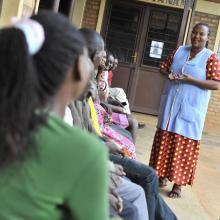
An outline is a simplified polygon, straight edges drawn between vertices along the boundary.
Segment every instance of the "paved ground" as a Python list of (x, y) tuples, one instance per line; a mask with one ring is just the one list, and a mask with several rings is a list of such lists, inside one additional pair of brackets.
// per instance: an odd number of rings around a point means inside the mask
[[(201, 146), (200, 156), (197, 168), (195, 182), (193, 187), (188, 186), (183, 189), (182, 195), (182, 199), (171, 199), (167, 197), (167, 194), (172, 187), (171, 183), (167, 189), (161, 190), (161, 194), (176, 214), (179, 220), (220, 220), (220, 152), (220, 128), (216, 128), (211, 131), (209, 127), (209, 130), (204, 130)], [(134, 113), (134, 114), (138, 121), (144, 122), (148, 125), (145, 128), (138, 130), (137, 147), (137, 154), (140, 160), (145, 163), (148, 163), (152, 142), (154, 135), (157, 118), (152, 116)]]

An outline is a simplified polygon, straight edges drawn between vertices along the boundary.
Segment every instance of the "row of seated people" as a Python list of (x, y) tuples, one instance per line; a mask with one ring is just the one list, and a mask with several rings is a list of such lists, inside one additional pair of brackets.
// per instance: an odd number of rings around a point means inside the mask
[[(102, 220), (113, 219), (138, 220), (147, 219), (154, 220), (165, 219), (169, 220), (176, 219), (175, 215), (160, 196), (158, 192), (158, 178), (153, 169), (139, 162), (135, 155), (135, 145), (132, 137), (125, 128), (113, 125), (110, 120), (105, 121), (109, 116), (99, 99), (95, 76), (100, 65), (106, 62), (103, 58), (104, 42), (100, 35), (93, 30), (85, 29), (78, 30), (72, 26), (66, 17), (52, 12), (42, 11), (30, 18), (13, 21), (12, 25), (0, 30), (0, 74), (1, 80), (0, 103), (0, 136), (1, 140), (0, 149), (0, 220), (56, 220), (60, 219), (71, 220)], [(72, 120), (67, 120), (70, 126), (64, 122), (65, 110), (68, 117), (68, 109)]]
[[(109, 158), (113, 164), (111, 163), (110, 170), (114, 169), (114, 172), (110, 171), (110, 184), (110, 208), (112, 216), (119, 216), (123, 219), (152, 219), (176, 219), (176, 217), (158, 193), (158, 179), (153, 169), (138, 161), (135, 152), (135, 130), (138, 126), (133, 126), (133, 129), (130, 129), (132, 123), (135, 124), (135, 121), (130, 114), (127, 114), (123, 107), (113, 103), (109, 104), (108, 99), (110, 92), (108, 86), (108, 72), (112, 67), (108, 59), (106, 61), (106, 53), (104, 49), (104, 42), (101, 36), (93, 30), (85, 28), (80, 29), (80, 31), (86, 39), (89, 55), (94, 64), (94, 68), (87, 93), (79, 100), (70, 103), (66, 109), (65, 120), (69, 125), (76, 125), (83, 129), (92, 133), (99, 137), (102, 142), (107, 146), (110, 154)], [(135, 214), (129, 213), (135, 209)], [(115, 95), (114, 99), (120, 102)], [(121, 204), (121, 200), (123, 205), (123, 210)]]

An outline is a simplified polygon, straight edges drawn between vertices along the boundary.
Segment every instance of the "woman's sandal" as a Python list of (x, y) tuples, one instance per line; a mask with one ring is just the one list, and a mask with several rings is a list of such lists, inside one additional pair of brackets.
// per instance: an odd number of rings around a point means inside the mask
[(181, 186), (176, 184), (174, 184), (172, 189), (169, 193), (168, 196), (171, 198), (181, 198)]
[(159, 187), (162, 188), (167, 186), (168, 179), (164, 177), (159, 177)]

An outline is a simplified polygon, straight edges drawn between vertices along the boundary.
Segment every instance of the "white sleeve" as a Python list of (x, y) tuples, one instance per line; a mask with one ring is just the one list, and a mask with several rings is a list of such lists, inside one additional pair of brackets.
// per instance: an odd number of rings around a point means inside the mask
[(68, 106), (67, 108), (66, 106), (65, 110), (64, 119), (65, 122), (71, 126), (73, 126), (73, 120), (72, 116), (71, 111)]

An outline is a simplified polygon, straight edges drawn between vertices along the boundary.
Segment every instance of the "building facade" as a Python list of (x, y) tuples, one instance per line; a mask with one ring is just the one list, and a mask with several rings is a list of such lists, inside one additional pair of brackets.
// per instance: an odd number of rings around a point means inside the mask
[[(177, 35), (176, 42), (173, 38), (173, 47), (164, 49), (170, 50), (182, 43), (184, 44), (190, 42), (190, 27), (199, 22), (208, 23), (211, 29), (211, 33), (209, 43), (209, 48), (215, 52), (220, 56), (220, 25), (219, 21), (220, 15), (220, 1), (213, 1), (197, 0), (192, 7), (187, 10), (187, 18), (184, 18), (184, 4), (191, 2), (189, 1), (177, 1), (155, 0), (129, 1), (87, 0), (84, 10), (82, 21), (79, 26), (92, 28), (95, 29), (103, 35), (107, 43), (114, 44), (115, 42), (111, 42), (112, 38), (107, 36), (109, 31), (108, 27), (111, 33), (112, 27), (114, 30), (114, 18), (117, 22), (117, 15), (111, 19), (109, 12), (116, 13), (114, 10), (114, 2), (121, 3), (127, 5), (134, 2), (141, 5), (141, 7), (149, 7), (145, 13), (151, 13), (155, 9), (159, 11), (159, 13), (162, 8), (162, 12), (158, 14), (159, 19), (155, 18), (155, 22), (162, 23), (165, 18), (166, 9), (168, 13), (180, 13), (172, 18), (177, 22), (177, 17), (182, 17), (178, 24), (171, 21), (171, 25), (181, 26), (181, 22), (184, 19), (188, 20), (184, 24), (184, 30), (182, 33), (180, 27), (175, 34)], [(155, 65), (146, 60), (144, 64), (144, 55), (143, 49), (138, 51), (137, 57), (140, 56), (139, 63), (135, 66), (133, 65), (130, 69), (126, 68), (124, 63), (119, 68), (114, 77), (116, 78), (114, 82), (115, 86), (119, 86), (124, 88), (128, 95), (131, 103), (132, 109), (135, 111), (156, 115), (159, 107), (159, 99), (163, 86), (163, 81), (158, 74), (158, 65), (155, 70), (156, 63)], [(206, 128), (220, 127), (220, 91), (213, 91), (206, 120)], [(146, 32), (148, 36), (152, 34), (149, 25), (150, 19), (148, 18), (148, 28)], [(146, 39), (146, 33), (144, 41), (153, 41), (153, 39)], [(132, 76), (132, 69), (136, 68), (137, 69)], [(157, 39), (158, 32), (152, 37)], [(136, 40), (141, 41), (141, 37)], [(145, 49), (145, 53), (150, 52)], [(129, 10), (129, 7), (123, 7)], [(130, 11), (129, 13), (130, 17), (132, 14)], [(146, 45), (142, 44), (141, 46), (143, 47)], [(136, 57), (136, 54), (131, 54)], [(138, 75), (135, 79), (135, 74)], [(137, 23), (136, 25), (142, 25)], [(128, 77), (128, 72), (130, 73)]]
[[(160, 61), (179, 45), (189, 43), (191, 29), (193, 25), (199, 22), (208, 23), (211, 29), (209, 47), (220, 56), (220, 1), (216, 0), (194, 0), (116, 0), (50, 0), (46, 1), (42, 0), (0, 0), (0, 27), (8, 24), (11, 16), (27, 16), (42, 9), (50, 9), (55, 11), (59, 11), (69, 17), (73, 24), (79, 27), (86, 27), (94, 29), (101, 33), (106, 42), (107, 49), (111, 50), (120, 59), (119, 68), (115, 71), (113, 82), (114, 86), (122, 87), (126, 91), (133, 111), (140, 112), (148, 114), (157, 115), (159, 107), (160, 96), (164, 85), (164, 79), (159, 75), (158, 68)], [(213, 91), (206, 120), (206, 128), (220, 126), (220, 91)]]

